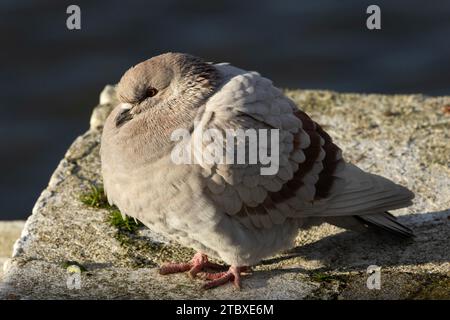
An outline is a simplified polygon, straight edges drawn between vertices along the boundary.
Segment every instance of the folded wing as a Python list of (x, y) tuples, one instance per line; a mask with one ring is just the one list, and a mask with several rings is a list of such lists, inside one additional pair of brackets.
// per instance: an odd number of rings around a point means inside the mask
[[(246, 164), (227, 163), (217, 164), (199, 163), (203, 168), (209, 195), (227, 214), (234, 217), (250, 228), (269, 228), (274, 224), (284, 223), (286, 218), (352, 216), (380, 214), (386, 211), (410, 205), (413, 195), (410, 191), (382, 177), (364, 172), (355, 166), (347, 163), (342, 158), (341, 151), (333, 142), (329, 135), (305, 113), (298, 109), (294, 102), (288, 98), (267, 79), (254, 72), (249, 72), (227, 65), (216, 65), (224, 80), (222, 87), (209, 99), (201, 113), (193, 135), (194, 139), (209, 128), (225, 134), (227, 130), (268, 129), (279, 129), (279, 170), (274, 174), (261, 176), (262, 163)], [(249, 150), (249, 139), (226, 140), (219, 146), (224, 152), (232, 150), (237, 153), (240, 147)], [(203, 142), (202, 154), (216, 150), (213, 141)], [(373, 224), (391, 221), (367, 217)], [(268, 145), (269, 152), (274, 148)], [(261, 137), (258, 132), (258, 142)]]

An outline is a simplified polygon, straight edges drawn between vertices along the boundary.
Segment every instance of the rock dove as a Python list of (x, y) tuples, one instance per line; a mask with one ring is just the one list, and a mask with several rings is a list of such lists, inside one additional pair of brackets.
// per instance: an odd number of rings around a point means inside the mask
[[(255, 72), (246, 71), (226, 63), (213, 64), (188, 54), (166, 53), (140, 63), (126, 71), (117, 87), (119, 103), (108, 117), (104, 126), (101, 144), (101, 162), (105, 189), (109, 202), (116, 205), (123, 213), (139, 220), (150, 229), (184, 246), (194, 248), (197, 252), (191, 261), (184, 263), (168, 263), (160, 268), (160, 274), (188, 271), (191, 277), (198, 275), (208, 280), (204, 287), (211, 288), (230, 282), (240, 289), (241, 274), (262, 260), (292, 247), (299, 230), (324, 222), (355, 230), (380, 229), (404, 237), (412, 237), (412, 231), (400, 223), (387, 211), (411, 205), (414, 194), (407, 189), (383, 177), (368, 173), (345, 161), (339, 148), (321, 126), (313, 120), (268, 79)], [(267, 154), (279, 154), (276, 158), (277, 171), (262, 174), (268, 164), (261, 161), (236, 161), (237, 152), (256, 146), (249, 138), (235, 133), (255, 131), (260, 141), (267, 132), (277, 132), (277, 139), (257, 146), (266, 148)], [(236, 139), (204, 139), (201, 134), (213, 128), (215, 133), (234, 132)], [(208, 256), (222, 260), (229, 266), (228, 272), (205, 272), (218, 266), (208, 260)], [(203, 155), (198, 159), (199, 150), (215, 159), (219, 149), (229, 156), (228, 161), (205, 161)], [(180, 163), (174, 160), (175, 151), (193, 155), (190, 161)], [(185, 133), (185, 139), (173, 139), (178, 129)]]

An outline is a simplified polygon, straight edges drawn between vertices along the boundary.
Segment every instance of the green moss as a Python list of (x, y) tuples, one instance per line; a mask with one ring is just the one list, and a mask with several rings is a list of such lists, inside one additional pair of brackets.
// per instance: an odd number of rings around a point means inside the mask
[(133, 218), (127, 217), (123, 218), (121, 212), (117, 209), (112, 209), (109, 216), (108, 221), (110, 225), (115, 227), (120, 231), (125, 231), (131, 233), (135, 233), (137, 229), (143, 225), (140, 221), (136, 220), (136, 222)]
[(116, 227), (119, 231), (124, 232), (135, 233), (138, 228), (144, 224), (132, 218), (127, 217), (123, 218), (121, 213), (119, 209), (115, 206), (109, 204), (103, 186), (91, 184), (90, 191), (80, 196), (80, 199), (84, 204), (97, 209), (106, 209), (110, 212), (107, 220), (110, 225)]
[(80, 199), (84, 204), (94, 208), (101, 209), (113, 209), (113, 205), (112, 207), (108, 202), (103, 186), (99, 185), (95, 185), (93, 183), (90, 187), (90, 191), (81, 195)]
[(127, 254), (133, 261), (132, 266), (137, 268), (152, 265), (159, 263), (171, 261), (189, 261), (192, 257), (195, 251), (189, 248), (177, 246), (149, 242), (147, 238), (139, 236), (137, 233), (138, 229), (143, 225), (140, 221), (134, 220), (134, 218), (127, 217), (123, 218), (119, 209), (115, 206), (110, 205), (105, 194), (103, 186), (99, 185), (91, 185), (89, 191), (80, 196), (80, 200), (87, 206), (97, 209), (106, 209), (108, 212), (106, 222), (116, 229), (115, 237), (124, 249), (127, 250)]
[(305, 298), (315, 300), (319, 299), (321, 300), (325, 299), (334, 300), (339, 299), (340, 295), (347, 286), (351, 278), (349, 274), (340, 273), (320, 272), (311, 272), (309, 275), (309, 280), (320, 283), (319, 287)]
[(318, 282), (325, 282), (340, 281), (344, 281), (345, 279), (344, 275), (330, 274), (322, 272), (314, 272), (310, 274), (311, 280)]
[(99, 185), (90, 185), (90, 191), (83, 194), (80, 197), (81, 202), (90, 207), (97, 209), (106, 209), (108, 213), (106, 220), (108, 224), (116, 229), (115, 237), (123, 247), (127, 248), (131, 257), (135, 260), (137, 265), (145, 264), (149, 262), (140, 254), (136, 252), (137, 249), (142, 247), (135, 238), (136, 232), (143, 224), (139, 221), (129, 217), (123, 217), (119, 209), (115, 206), (109, 204), (103, 186)]
[(156, 262), (165, 250), (162, 245), (149, 242), (146, 238), (137, 235), (137, 231), (143, 224), (139, 221), (127, 216), (123, 217), (119, 209), (115, 206), (109, 205), (103, 186), (99, 185), (91, 185), (90, 191), (80, 196), (80, 199), (84, 204), (97, 209), (105, 209), (109, 212), (105, 221), (116, 230), (115, 238), (126, 251), (132, 262), (130, 267), (136, 268), (154, 266)]
[(410, 294), (408, 298), (411, 299), (417, 299), (448, 300), (450, 297), (450, 277), (446, 275), (426, 275), (417, 287), (418, 289), (417, 291)]

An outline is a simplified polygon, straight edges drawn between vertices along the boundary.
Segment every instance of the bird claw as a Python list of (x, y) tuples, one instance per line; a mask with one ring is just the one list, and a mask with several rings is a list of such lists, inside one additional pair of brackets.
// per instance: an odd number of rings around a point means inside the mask
[(187, 271), (191, 269), (191, 267), (190, 263), (169, 263), (164, 265), (160, 268), (159, 272), (161, 275), (165, 275), (174, 273), (178, 273)]
[(202, 270), (207, 269), (219, 270), (224, 268), (224, 266), (215, 263), (209, 262), (207, 256), (201, 253), (196, 253), (190, 262), (186, 263), (170, 263), (163, 265), (160, 269), (160, 274), (165, 275), (173, 273), (178, 273), (188, 271), (188, 275), (192, 280), (198, 276), (204, 280), (210, 281), (203, 285), (203, 289), (209, 289), (217, 287), (232, 281), (236, 289), (241, 289), (241, 274), (242, 272), (246, 273), (250, 271), (250, 268), (245, 266), (243, 267), (230, 266), (227, 271), (213, 273), (207, 272), (202, 272)]
[(208, 273), (203, 276), (205, 280), (212, 280), (203, 285), (203, 289), (209, 289), (217, 287), (225, 284), (232, 281), (236, 289), (241, 290), (241, 272), (247, 271), (248, 267), (239, 267), (231, 266), (228, 271), (219, 273)]
[(179, 273), (188, 271), (188, 275), (190, 278), (194, 278), (203, 270), (207, 268), (212, 269), (219, 270), (224, 268), (223, 266), (218, 264), (214, 263), (208, 261), (208, 257), (204, 254), (200, 253), (196, 253), (190, 262), (184, 263), (169, 263), (165, 264), (160, 268), (159, 272), (161, 275), (165, 275), (175, 273)]

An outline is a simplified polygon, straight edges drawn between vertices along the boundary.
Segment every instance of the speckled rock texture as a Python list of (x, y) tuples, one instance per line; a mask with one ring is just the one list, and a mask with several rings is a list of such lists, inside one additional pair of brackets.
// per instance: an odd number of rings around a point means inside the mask
[[(379, 95), (343, 94), (326, 91), (287, 90), (286, 93), (317, 121), (321, 123), (343, 149), (346, 158), (366, 170), (382, 175), (408, 187), (417, 194), (413, 207), (392, 212), (405, 224), (415, 230), (416, 239), (406, 242), (358, 234), (325, 224), (299, 233), (296, 248), (269, 259), (254, 267), (252, 276), (244, 277), (242, 291), (237, 291), (230, 285), (207, 291), (201, 290), (202, 280), (191, 280), (186, 275), (160, 276), (156, 266), (165, 261), (179, 261), (189, 259), (192, 251), (167, 241), (143, 227), (132, 233), (124, 233), (107, 221), (110, 213), (107, 209), (92, 208), (80, 202), (80, 195), (88, 191), (91, 184), (101, 184), (99, 150), (101, 130), (104, 120), (115, 103), (114, 87), (108, 86), (101, 96), (101, 104), (94, 109), (90, 130), (76, 140), (61, 161), (35, 206), (14, 249), (13, 256), (5, 265), (5, 273), (0, 286), (0, 298), (9, 299), (217, 299), (450, 299), (450, 130), (449, 97), (427, 97), (420, 95)], [(367, 289), (367, 268), (371, 265), (380, 266), (380, 289)], [(68, 268), (71, 263), (81, 267)]]
[(0, 221), (0, 280), (3, 273), (3, 264), (8, 260), (11, 255), (14, 242), (15, 242), (20, 235), (22, 229), (24, 225), (24, 221), (19, 220), (15, 221)]

